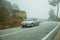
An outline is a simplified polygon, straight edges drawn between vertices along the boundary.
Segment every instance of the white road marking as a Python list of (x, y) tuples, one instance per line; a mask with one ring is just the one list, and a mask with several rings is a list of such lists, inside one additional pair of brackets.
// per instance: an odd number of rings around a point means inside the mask
[(24, 30), (20, 30), (12, 33), (10, 33), (0, 36), (1, 37), (7, 36), (13, 34), (23, 31)]
[(45, 40), (56, 30), (59, 26), (58, 24), (55, 28), (44, 37), (40, 40)]
[[(59, 26), (58, 24), (50, 33), (40, 40), (46, 40), (46, 38), (48, 38)], [(12, 33), (10, 33), (0, 36), (1, 37), (7, 36), (13, 34), (23, 31), (24, 30), (20, 30)]]

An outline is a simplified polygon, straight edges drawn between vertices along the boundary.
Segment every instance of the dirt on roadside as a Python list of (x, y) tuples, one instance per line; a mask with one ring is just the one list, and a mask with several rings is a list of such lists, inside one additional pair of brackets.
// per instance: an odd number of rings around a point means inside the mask
[(60, 40), (60, 30), (59, 30), (56, 35), (54, 39), (55, 40)]

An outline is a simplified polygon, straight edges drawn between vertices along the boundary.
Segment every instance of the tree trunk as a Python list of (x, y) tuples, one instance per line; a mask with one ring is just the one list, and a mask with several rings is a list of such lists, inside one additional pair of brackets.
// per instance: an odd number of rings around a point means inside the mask
[(58, 18), (59, 8), (59, 3), (57, 3), (57, 20), (58, 22)]

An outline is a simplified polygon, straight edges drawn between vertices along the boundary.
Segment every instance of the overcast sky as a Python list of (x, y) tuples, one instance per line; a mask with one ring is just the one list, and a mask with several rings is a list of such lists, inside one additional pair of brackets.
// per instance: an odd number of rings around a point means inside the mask
[(49, 15), (48, 15), (50, 8), (48, 1), (49, 0), (8, 0), (12, 3), (15, 3), (19, 6), (20, 10), (23, 10), (27, 12), (27, 17), (29, 18), (32, 17), (30, 18), (34, 17), (38, 18), (47, 19)]

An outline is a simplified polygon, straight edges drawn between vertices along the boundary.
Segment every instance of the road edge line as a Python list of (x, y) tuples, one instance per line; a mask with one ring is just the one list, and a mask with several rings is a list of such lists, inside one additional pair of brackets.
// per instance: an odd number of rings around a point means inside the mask
[(58, 24), (55, 28), (44, 37), (40, 40), (45, 40), (56, 30), (59, 26)]

